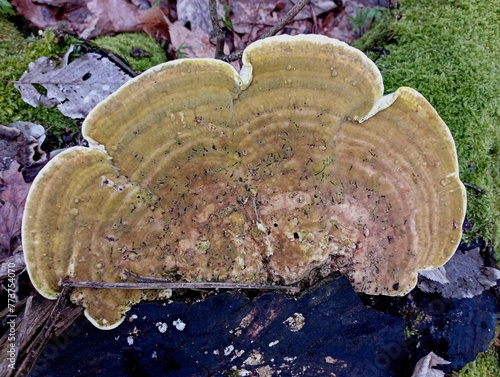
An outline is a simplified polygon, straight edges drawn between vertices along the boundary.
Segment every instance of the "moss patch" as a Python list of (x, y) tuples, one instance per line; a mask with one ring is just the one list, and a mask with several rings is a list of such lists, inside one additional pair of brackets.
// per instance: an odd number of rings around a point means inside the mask
[(467, 1), (445, 0), (400, 0), (400, 9), (394, 11), (391, 18), (386, 18), (366, 34), (356, 45), (375, 56), (385, 49), (390, 54), (383, 54), (375, 61), (382, 72), (387, 92), (392, 92), (401, 86), (410, 86), (421, 92), (432, 104), (450, 128), (456, 142), (459, 157), (461, 180), (484, 189), (485, 195), (469, 189), (467, 217), (473, 222), (473, 229), (467, 236), (482, 237), (495, 244), (497, 251), (500, 244), (500, 156), (500, 74), (500, 21), (498, 0), (471, 0)]
[[(93, 42), (100, 47), (110, 51), (124, 58), (136, 72), (142, 72), (153, 66), (157, 65), (166, 61), (166, 53), (158, 43), (154, 39), (143, 33), (125, 33), (120, 35), (96, 38)], [(147, 57), (143, 52), (142, 56), (132, 57), (132, 48), (138, 48), (152, 55)]]
[[(387, 92), (392, 92), (402, 85), (416, 88), (432, 103), (449, 127), (456, 141), (462, 180), (482, 188), (486, 195), (468, 189), (468, 217), (473, 223), (473, 231), (467, 235), (473, 237), (481, 236), (495, 244), (497, 252), (497, 260), (500, 259), (500, 172), (500, 79), (500, 17), (498, 0), (471, 0), (467, 1), (443, 0), (400, 0), (400, 8), (387, 14), (354, 45), (366, 52), (374, 59), (382, 72)], [(489, 349), (457, 374), (463, 377), (500, 375), (499, 349), (492, 345)]]
[(476, 360), (470, 363), (457, 373), (452, 376), (455, 377), (479, 377), (500, 376), (500, 348), (496, 345), (500, 340), (500, 322), (497, 324), (495, 333), (496, 335), (487, 352), (481, 353)]
[(41, 124), (47, 131), (47, 138), (44, 149), (51, 150), (61, 146), (61, 136), (67, 127), (76, 133), (79, 127), (77, 122), (64, 116), (55, 108), (42, 107), (34, 108), (23, 101), (19, 92), (14, 88), (14, 81), (18, 80), (31, 62), (43, 56), (50, 56), (55, 57), (67, 51), (68, 45), (75, 41), (70, 40), (54, 42), (55, 35), (52, 31), (45, 32), (43, 37), (26, 41), (13, 24), (0, 15), (0, 124), (6, 124), (16, 121), (27, 121)]
[[(67, 35), (61, 36), (50, 30), (45, 30), (41, 36), (25, 39), (12, 23), (4, 16), (0, 16), (0, 124), (7, 124), (17, 120), (34, 122), (42, 125), (47, 131), (47, 140), (44, 145), (44, 149), (49, 150), (57, 149), (63, 145), (61, 138), (68, 127), (75, 134), (79, 134), (80, 122), (66, 117), (56, 108), (42, 107), (34, 108), (23, 101), (19, 93), (14, 86), (14, 82), (19, 79), (30, 63), (43, 56), (47, 56), (57, 58), (63, 56), (71, 44), (77, 47), (72, 54), (73, 58), (79, 54), (81, 42), (76, 38)], [(165, 53), (156, 41), (144, 34), (134, 34), (130, 33), (116, 36), (97, 39), (96, 44), (113, 52), (127, 59), (134, 70), (139, 72), (145, 70), (166, 60)], [(152, 53), (151, 57), (146, 56), (134, 58), (129, 55), (133, 46)]]
[(500, 376), (500, 367), (499, 360), (500, 356), (497, 350), (493, 349), (489, 351), (481, 354), (480, 354), (478, 358), (474, 361), (470, 363), (459, 372), (457, 376), (464, 377), (477, 377), (496, 376)]

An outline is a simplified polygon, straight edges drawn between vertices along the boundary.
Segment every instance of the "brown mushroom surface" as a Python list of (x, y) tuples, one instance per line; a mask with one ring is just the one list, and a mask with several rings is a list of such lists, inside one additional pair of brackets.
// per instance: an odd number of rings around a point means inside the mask
[[(46, 297), (55, 298), (60, 291), (59, 280), (66, 276), (78, 281), (115, 282), (129, 281), (124, 270), (140, 275), (188, 282), (207, 281), (292, 284), (309, 277), (314, 269), (326, 274), (335, 269), (347, 275), (357, 291), (373, 294), (402, 295), (416, 285), (418, 270), (440, 267), (452, 256), (459, 242), (466, 204), (465, 191), (459, 179), (455, 146), (449, 130), (429, 103), (415, 90), (401, 87), (396, 93), (383, 97), (382, 77), (374, 64), (361, 52), (337, 40), (312, 35), (272, 37), (252, 44), (245, 50), (241, 75), (225, 62), (208, 59), (180, 60), (160, 65), (131, 80), (94, 109), (84, 122), (83, 133), (91, 148), (74, 147), (58, 155), (43, 169), (33, 184), (27, 202), (23, 226), (24, 249), (29, 273), (36, 288)], [(87, 317), (99, 328), (112, 328), (120, 324), (131, 305), (142, 299), (154, 299), (165, 292), (76, 288), (71, 299), (85, 307)]]

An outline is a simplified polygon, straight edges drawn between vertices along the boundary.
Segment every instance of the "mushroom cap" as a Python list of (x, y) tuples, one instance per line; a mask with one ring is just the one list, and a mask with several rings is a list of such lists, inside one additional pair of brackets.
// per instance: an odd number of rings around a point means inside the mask
[[(465, 190), (458, 176), (458, 165), (454, 142), (448, 128), (428, 102), (414, 89), (402, 88), (384, 97), (382, 79), (377, 68), (363, 53), (339, 41), (320, 36), (275, 36), (253, 43), (244, 51), (241, 75), (228, 64), (213, 59), (186, 59), (162, 64), (129, 81), (90, 113), (83, 124), (83, 134), (91, 147), (72, 147), (51, 160), (35, 179), (28, 196), (23, 225), (23, 240), (28, 271), (36, 289), (47, 298), (57, 298), (61, 278), (68, 276), (73, 280), (115, 282), (128, 281), (124, 271), (175, 281), (227, 281), (245, 283), (296, 283), (317, 270), (324, 274), (336, 269), (347, 276), (357, 291), (372, 294), (403, 295), (416, 286), (418, 270), (438, 268), (452, 256), (460, 239), (466, 204)], [(78, 288), (73, 291), (72, 300), (84, 306), (87, 317), (99, 328), (116, 328), (131, 305), (143, 299), (156, 299), (163, 292)]]

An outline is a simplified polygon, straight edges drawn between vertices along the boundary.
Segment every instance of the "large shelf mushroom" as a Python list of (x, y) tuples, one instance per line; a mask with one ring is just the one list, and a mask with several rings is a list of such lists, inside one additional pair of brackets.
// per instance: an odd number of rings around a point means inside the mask
[[(346, 274), (357, 291), (373, 294), (402, 295), (416, 285), (418, 271), (440, 267), (451, 257), (460, 239), (466, 204), (464, 187), (459, 179), (455, 146), (450, 132), (435, 110), (418, 92), (405, 87), (384, 98), (381, 73), (363, 53), (339, 41), (319, 36), (279, 36), (255, 42), (245, 50), (241, 75), (228, 64), (210, 59), (179, 60), (154, 67), (126, 84), (91, 111), (82, 128), (90, 148), (72, 147), (51, 160), (37, 177), (28, 196), (23, 225), (23, 242), (29, 274), (37, 290), (47, 298), (56, 298), (61, 290), (59, 281), (66, 276), (78, 281), (127, 282), (126, 270), (139, 275), (188, 282), (213, 281), (292, 284), (308, 277), (315, 268), (326, 273), (334, 269)], [(114, 290), (78, 288), (73, 291), (72, 300), (84, 306), (87, 317), (99, 328), (115, 328), (133, 303), (158, 297), (161, 291)]]

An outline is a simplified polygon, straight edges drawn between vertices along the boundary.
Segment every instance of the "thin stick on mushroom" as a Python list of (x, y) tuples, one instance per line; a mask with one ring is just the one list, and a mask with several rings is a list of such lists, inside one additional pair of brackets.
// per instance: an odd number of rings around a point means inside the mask
[(131, 277), (138, 282), (134, 283), (120, 282), (101, 282), (79, 281), (75, 281), (65, 278), (61, 280), (60, 285), (64, 287), (76, 287), (102, 289), (129, 289), (134, 290), (157, 289), (234, 289), (257, 290), (284, 290), (292, 292), (299, 292), (300, 288), (296, 287), (275, 285), (246, 284), (236, 283), (212, 282), (198, 282), (194, 283), (172, 282), (163, 279), (146, 277), (136, 275), (129, 272), (125, 272), (126, 275)]

